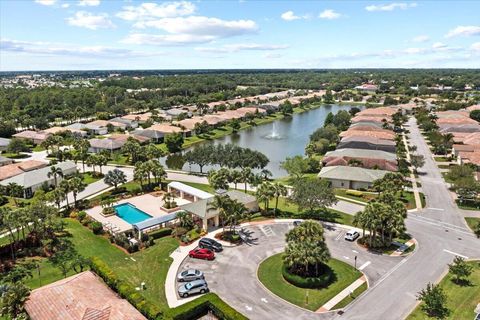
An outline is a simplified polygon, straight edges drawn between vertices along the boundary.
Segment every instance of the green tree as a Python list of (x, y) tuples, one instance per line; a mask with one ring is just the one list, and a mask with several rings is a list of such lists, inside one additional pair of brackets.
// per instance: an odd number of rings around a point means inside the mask
[(480, 110), (475, 110), (471, 111), (469, 115), (471, 119), (476, 120), (478, 122), (480, 122)]
[(406, 184), (405, 178), (402, 174), (393, 172), (388, 172), (383, 178), (375, 180), (372, 187), (375, 191), (379, 192), (383, 192), (387, 191), (392, 192), (396, 195), (403, 190)]
[(280, 164), (281, 168), (285, 170), (289, 175), (289, 176), (295, 180), (301, 179), (308, 170), (309, 168), (307, 160), (301, 156), (295, 156), (293, 157), (288, 157)]
[(208, 176), (208, 181), (211, 186), (215, 189), (228, 190), (229, 186), (228, 184), (229, 176), (229, 170), (225, 168), (222, 168), (218, 170), (213, 170), (209, 171)]
[(289, 231), (286, 235), (286, 241), (287, 243), (283, 257), (283, 261), (289, 272), (305, 277), (313, 276), (318, 277), (320, 274), (321, 266), (330, 260), (330, 254), (323, 235), (323, 227), (317, 222), (310, 220), (306, 220), (297, 227)]
[(17, 155), (21, 152), (29, 152), (30, 150), (25, 140), (21, 139), (14, 138), (12, 139), (11, 139), (7, 147), (7, 152), (17, 154)]
[(239, 120), (238, 119), (234, 119), (229, 122), (229, 126), (232, 128), (232, 132), (235, 133), (236, 133), (240, 130), (241, 126), (241, 124)]
[(165, 143), (169, 152), (171, 153), (175, 153), (181, 151), (184, 141), (183, 134), (181, 133), (174, 133), (172, 134), (168, 134), (165, 138)]
[(24, 306), (30, 294), (30, 289), (21, 282), (14, 282), (2, 286), (0, 293), (0, 315), (7, 317), (11, 319), (29, 319), (25, 311)]
[(290, 201), (298, 206), (299, 210), (304, 210), (306, 209), (310, 212), (314, 212), (318, 209), (325, 209), (325, 207), (335, 204), (337, 200), (333, 191), (328, 181), (321, 179), (316, 179), (303, 178), (297, 180), (293, 185), (293, 189), (289, 198)]
[(468, 279), (471, 274), (473, 270), (473, 266), (470, 265), (466, 263), (465, 259), (459, 256), (455, 256), (453, 263), (449, 264), (449, 271), (453, 276), (453, 281), (457, 283), (457, 284), (468, 283)]
[(275, 193), (274, 194), (275, 191), (272, 183), (268, 182), (262, 182), (264, 183), (260, 184), (256, 191), (255, 195), (257, 199), (257, 201), (264, 204), (264, 209), (267, 213), (268, 212), (270, 199), (274, 197)]
[(82, 167), (84, 174), (85, 172), (85, 163), (88, 157), (88, 151), (90, 147), (90, 143), (87, 139), (81, 138), (83, 139), (78, 139), (74, 141), (73, 146), (76, 152), (76, 158), (82, 162)]
[(83, 180), (82, 178), (77, 176), (78, 177), (73, 177), (70, 179), (68, 181), (74, 200), (74, 207), (77, 208), (77, 197), (80, 192), (84, 191), (87, 185), (86, 184)]
[(422, 301), (421, 309), (430, 317), (434, 317), (440, 319), (444, 319), (448, 315), (449, 311), (446, 306), (447, 298), (442, 288), (438, 285), (428, 283), (426, 288), (420, 291), (417, 296), (417, 300)]
[(278, 208), (279, 197), (284, 197), (288, 195), (288, 190), (286, 186), (280, 183), (276, 182), (277, 183), (273, 183), (272, 188), (273, 186), (273, 195), (275, 199), (275, 204), (274, 215), (276, 215)]
[(61, 168), (53, 166), (51, 166), (49, 171), (47, 174), (48, 178), (52, 177), (53, 176), (55, 188), (56, 187), (58, 186), (58, 181), (57, 177), (63, 177), (63, 172)]
[(115, 191), (117, 191), (119, 185), (125, 183), (126, 183), (127, 179), (125, 173), (122, 171), (118, 169), (114, 169), (109, 171), (108, 171), (104, 178), (104, 182), (109, 185), (114, 187)]
[(425, 158), (423, 155), (413, 154), (410, 157), (410, 162), (416, 173), (418, 169), (424, 166), (425, 162)]

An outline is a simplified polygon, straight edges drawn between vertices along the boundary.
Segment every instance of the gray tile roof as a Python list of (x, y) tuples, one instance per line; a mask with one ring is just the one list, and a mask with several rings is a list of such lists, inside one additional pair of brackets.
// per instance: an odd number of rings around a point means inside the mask
[(5, 147), (9, 145), (7, 144), (9, 144), (11, 140), (6, 138), (1, 138), (0, 136), (0, 146)]
[[(23, 173), (2, 181), (0, 181), (0, 185), (7, 185), (10, 183), (15, 183), (25, 188), (31, 187), (40, 184), (54, 178), (49, 178), (48, 174), (50, 171), (51, 165), (43, 168), (35, 170), (29, 171)], [(76, 168), (75, 162), (67, 161), (65, 162), (60, 162), (54, 165), (55, 167), (60, 168), (64, 172)]]
[(116, 150), (121, 148), (124, 144), (123, 142), (110, 139), (106, 138), (108, 139), (91, 139), (89, 140), (91, 148), (103, 149), (108, 150)]
[(370, 182), (370, 183), (381, 178), (390, 171), (367, 169), (358, 167), (338, 166), (332, 166), (330, 167), (323, 167), (318, 176), (318, 177), (326, 179), (343, 180), (351, 181)]

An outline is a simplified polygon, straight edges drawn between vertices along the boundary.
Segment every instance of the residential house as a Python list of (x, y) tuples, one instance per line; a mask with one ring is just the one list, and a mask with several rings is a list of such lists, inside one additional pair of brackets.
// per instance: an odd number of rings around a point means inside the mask
[(141, 144), (145, 144), (149, 142), (150, 140), (150, 138), (143, 136), (134, 134), (130, 133), (132, 134), (112, 134), (107, 138), (115, 141), (118, 142), (125, 144), (129, 138), (133, 138), (134, 139)]
[(185, 136), (190, 136), (191, 134), (191, 129), (187, 127), (184, 129), (181, 128), (183, 119), (182, 121), (177, 122), (178, 126), (174, 126), (169, 124), (156, 124), (146, 129), (150, 130), (154, 130), (164, 134), (164, 136), (175, 133), (181, 133)]
[(109, 122), (113, 124), (115, 128), (115, 124), (113, 123), (121, 123), (125, 125), (127, 130), (128, 128), (134, 129), (138, 127), (138, 122), (135, 120), (126, 119), (122, 117), (115, 117), (117, 118), (110, 119)]
[(89, 140), (90, 144), (90, 147), (88, 151), (94, 153), (98, 153), (102, 151), (108, 151), (112, 153), (113, 152), (119, 151), (125, 143), (125, 142), (120, 141), (116, 141), (112, 139), (107, 138), (105, 139), (91, 139)]
[(394, 141), (376, 138), (374, 137), (353, 135), (353, 136), (346, 137), (341, 140), (337, 146), (337, 149), (348, 148), (358, 149), (375, 150), (379, 150), (388, 152), (392, 153), (396, 153), (396, 144)]
[(443, 134), (446, 133), (467, 133), (480, 132), (480, 127), (479, 123), (475, 124), (471, 123), (473, 124), (443, 124), (438, 126), (439, 128), (439, 132)]
[(21, 132), (20, 132), (13, 135), (14, 138), (27, 140), (31, 141), (36, 145), (40, 144), (47, 139), (50, 134), (39, 131), (26, 130)]
[(375, 108), (368, 108), (361, 111), (356, 114), (356, 116), (379, 117), (384, 118), (391, 118), (394, 114), (398, 112), (398, 109), (393, 107), (377, 107)]
[(96, 135), (104, 135), (108, 133), (108, 129), (107, 126), (108, 122), (103, 120), (97, 120), (84, 124), (84, 128), (87, 129), (92, 132)]
[(69, 132), (73, 135), (81, 137), (85, 137), (87, 134), (88, 133), (84, 130), (65, 127), (54, 126), (54, 127), (49, 128), (42, 131), (43, 133), (52, 134), (58, 134), (64, 132)]
[(476, 145), (469, 145), (457, 144), (453, 144), (452, 149), (452, 155), (458, 157), (458, 156), (460, 152), (464, 153), (473, 152), (480, 152), (480, 144)]
[(25, 304), (25, 308), (31, 320), (110, 320), (146, 320), (146, 318), (126, 300), (122, 298), (105, 284), (103, 280), (90, 271), (86, 271), (32, 290)]
[(367, 92), (376, 92), (378, 90), (378, 86), (373, 84), (366, 83), (355, 87), (356, 90)]
[(348, 130), (340, 133), (339, 136), (343, 138), (343, 137), (358, 136), (363, 136), (376, 138), (384, 140), (395, 140), (396, 136), (394, 132), (386, 130), (387, 131), (366, 131), (354, 130), (350, 129)]
[(155, 143), (159, 143), (163, 142), (164, 136), (164, 132), (149, 128), (147, 129), (138, 129), (132, 132), (135, 136), (142, 136), (148, 138), (153, 142)]
[(383, 117), (373, 116), (361, 116), (357, 115), (351, 119), (351, 123), (366, 122), (364, 121), (370, 122), (383, 123), (387, 122), (388, 123), (392, 121), (391, 117), (386, 117), (388, 116)]
[[(10, 178), (0, 181), (0, 184), (6, 186), (11, 183), (15, 183), (23, 187), (24, 191), (24, 197), (29, 198), (33, 196), (36, 190), (40, 188), (46, 184), (50, 186), (54, 186), (54, 176), (49, 176), (50, 168), (53, 166), (47, 166), (42, 168), (23, 172)], [(73, 174), (77, 172), (77, 168), (75, 163), (70, 161), (60, 162), (54, 165), (57, 168), (61, 169), (64, 177)], [(60, 176), (57, 176), (57, 183), (64, 179)], [(1, 169), (5, 167), (0, 167)]]
[(2, 138), (0, 136), (0, 152), (6, 151), (11, 140), (12, 139)]
[(378, 150), (374, 152), (364, 149), (353, 149), (345, 148), (327, 152), (321, 162), (324, 167), (335, 166), (357, 166), (369, 169), (378, 169), (390, 171), (398, 171), (396, 155), (388, 152)]
[(323, 167), (318, 175), (319, 178), (325, 179), (329, 181), (334, 188), (357, 189), (367, 189), (372, 186), (375, 180), (383, 178), (389, 171), (368, 169), (358, 167), (336, 166), (332, 166), (328, 167)]
[(33, 160), (26, 160), (26, 161), (15, 163), (7, 164), (0, 167), (0, 181), (10, 178), (28, 171), (39, 169), (47, 166), (47, 163), (41, 161)]
[(150, 120), (152, 116), (152, 113), (150, 112), (146, 112), (148, 113), (136, 114), (129, 114), (122, 117), (122, 119), (133, 121), (134, 121), (140, 124), (144, 123)]

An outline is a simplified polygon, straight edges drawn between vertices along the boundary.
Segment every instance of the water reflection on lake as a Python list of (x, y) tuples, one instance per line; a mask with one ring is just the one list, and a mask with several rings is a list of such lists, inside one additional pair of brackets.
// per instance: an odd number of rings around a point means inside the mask
[[(318, 128), (322, 126), (327, 115), (330, 112), (336, 113), (341, 110), (348, 110), (353, 106), (343, 105), (322, 105), (321, 107), (299, 114), (295, 114), (291, 117), (275, 121), (275, 122), (242, 130), (235, 134), (211, 141), (207, 141), (204, 143), (223, 144), (232, 143), (239, 146), (257, 150), (265, 154), (271, 160), (266, 168), (272, 172), (274, 178), (285, 176), (286, 172), (280, 168), (280, 164), (285, 158), (297, 155), (304, 155), (304, 149), (309, 140), (309, 136)], [(198, 165), (182, 164), (182, 159), (177, 155), (173, 155), (161, 160), (171, 169), (182, 169), (188, 171), (199, 171)], [(206, 166), (203, 171), (205, 172), (212, 168)]]

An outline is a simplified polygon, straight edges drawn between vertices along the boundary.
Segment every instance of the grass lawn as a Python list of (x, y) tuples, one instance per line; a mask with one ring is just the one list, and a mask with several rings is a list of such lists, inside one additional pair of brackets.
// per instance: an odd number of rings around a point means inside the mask
[(95, 176), (91, 173), (93, 172), (86, 172), (84, 173), (80, 173), (80, 175), (83, 179), (84, 183), (89, 184), (93, 183), (97, 181), (98, 181), (104, 177), (100, 175), (99, 174), (98, 172)]
[[(269, 290), (278, 296), (296, 305), (313, 311), (317, 310), (332, 298), (360, 277), (361, 273), (347, 264), (338, 260), (330, 259), (328, 264), (333, 270), (337, 278), (336, 281), (331, 284), (326, 288), (320, 289), (306, 289), (297, 287), (291, 284), (284, 279), (281, 272), (282, 264), (282, 253), (271, 256), (260, 264), (258, 271), (258, 278)], [(305, 299), (308, 291), (308, 303)]]
[[(465, 219), (470, 229), (475, 230), (475, 229), (480, 222), (480, 218), (474, 217), (465, 217)], [(480, 301), (479, 302), (480, 304)]]
[[(474, 319), (474, 309), (480, 301), (480, 262), (476, 261), (467, 262), (475, 268), (469, 279), (470, 281), (470, 285), (464, 286), (457, 285), (452, 281), (452, 277), (450, 273), (448, 274), (441, 280), (440, 285), (447, 296), (447, 303), (446, 307), (451, 311), (447, 318), (452, 320), (461, 319)], [(413, 311), (407, 319), (409, 320), (426, 319), (434, 319), (429, 317), (421, 310), (421, 304)]]
[(437, 164), (438, 168), (441, 169), (450, 169), (451, 166), (448, 164)]
[(22, 153), (18, 154), (14, 153), (3, 153), (1, 155), (7, 158), (14, 159), (22, 159), (30, 157), (30, 155), (28, 154)]
[[(164, 309), (168, 309), (164, 289), (165, 280), (168, 269), (172, 261), (168, 255), (178, 247), (177, 239), (167, 237), (156, 240), (156, 244), (149, 248), (130, 255), (111, 244), (107, 238), (95, 235), (88, 229), (75, 220), (71, 219), (65, 219), (66, 225), (66, 230), (70, 233), (72, 241), (79, 253), (85, 257), (98, 257), (104, 261), (120, 278), (127, 281), (134, 286), (139, 286), (141, 282), (146, 282), (146, 290), (142, 292), (146, 299)], [(40, 262), (41, 278), (42, 285), (56, 281), (62, 278), (60, 271), (52, 266), (45, 258)], [(40, 286), (40, 280), (37, 273), (33, 278), (28, 280), (27, 284), (33, 288)], [(136, 261), (131, 260), (130, 257), (136, 260)]]
[(333, 309), (340, 309), (345, 307), (361, 294), (365, 291), (367, 290), (368, 286), (366, 282), (359, 287), (353, 291), (353, 295), (351, 297), (350, 295), (346, 297), (333, 307)]
[(444, 157), (445, 156), (440, 156), (438, 157), (434, 157), (435, 161), (438, 162), (447, 162), (451, 161), (450, 158)]
[(445, 181), (445, 182), (449, 183), (453, 183), (453, 181), (447, 177), (447, 172), (442, 172), (441, 174), (443, 177)]

